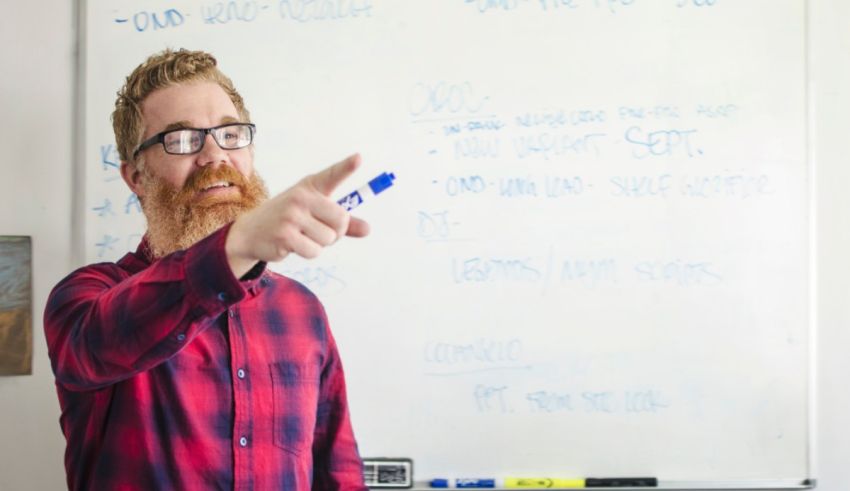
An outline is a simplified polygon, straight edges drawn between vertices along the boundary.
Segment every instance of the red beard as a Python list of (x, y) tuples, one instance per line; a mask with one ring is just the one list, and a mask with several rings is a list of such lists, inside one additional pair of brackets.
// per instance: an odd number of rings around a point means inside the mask
[[(264, 183), (255, 172), (249, 179), (229, 165), (207, 165), (190, 175), (183, 187), (179, 189), (145, 169), (143, 173), (143, 185), (145, 192), (142, 207), (148, 223), (147, 238), (154, 258), (158, 258), (179, 250), (185, 249), (237, 218), (241, 214), (257, 206), (269, 196)], [(228, 182), (232, 186), (224, 192), (203, 193), (204, 188), (219, 182)]]

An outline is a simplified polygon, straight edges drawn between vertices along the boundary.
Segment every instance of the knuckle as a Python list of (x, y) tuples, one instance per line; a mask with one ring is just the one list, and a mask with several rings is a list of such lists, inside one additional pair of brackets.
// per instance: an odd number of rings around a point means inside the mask
[(309, 195), (310, 195), (309, 191), (302, 186), (297, 186), (292, 188), (290, 193), (288, 197), (288, 203), (290, 206), (303, 207), (307, 206)]

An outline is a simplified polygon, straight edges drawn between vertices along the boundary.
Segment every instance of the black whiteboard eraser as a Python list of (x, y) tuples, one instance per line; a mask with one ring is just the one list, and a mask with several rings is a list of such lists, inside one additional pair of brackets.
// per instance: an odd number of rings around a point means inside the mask
[(594, 487), (658, 487), (658, 479), (653, 477), (622, 477), (620, 478), (587, 478), (585, 481), (585, 487), (589, 488)]
[(411, 488), (413, 485), (413, 467), (412, 460), (408, 458), (363, 458), (364, 477), (365, 483), (369, 488)]

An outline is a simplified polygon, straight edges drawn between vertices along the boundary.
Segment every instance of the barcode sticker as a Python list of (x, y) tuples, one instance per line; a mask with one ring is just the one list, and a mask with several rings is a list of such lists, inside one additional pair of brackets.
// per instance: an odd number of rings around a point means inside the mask
[(364, 476), (365, 484), (371, 488), (409, 488), (413, 486), (412, 465), (412, 460), (405, 458), (368, 458), (363, 460), (364, 466)]

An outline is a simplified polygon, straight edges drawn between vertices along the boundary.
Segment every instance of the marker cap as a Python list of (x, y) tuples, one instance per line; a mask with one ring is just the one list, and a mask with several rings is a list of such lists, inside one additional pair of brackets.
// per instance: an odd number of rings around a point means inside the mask
[(385, 172), (371, 180), (368, 184), (373, 193), (377, 195), (378, 194), (392, 185), (395, 178), (394, 173), (389, 173)]

